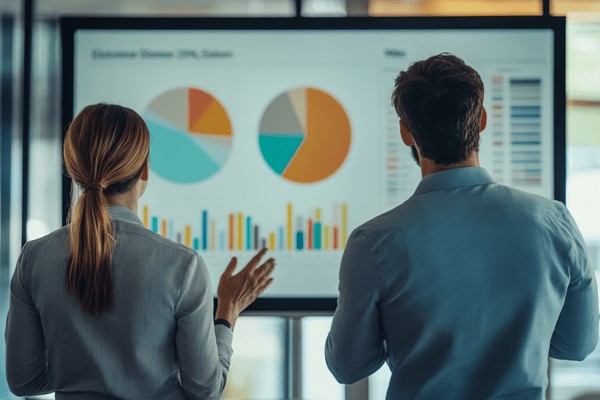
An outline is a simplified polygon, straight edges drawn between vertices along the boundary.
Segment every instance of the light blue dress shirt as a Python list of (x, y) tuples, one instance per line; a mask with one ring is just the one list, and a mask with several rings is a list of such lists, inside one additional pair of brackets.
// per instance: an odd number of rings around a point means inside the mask
[(114, 302), (113, 308), (95, 317), (83, 312), (75, 297), (67, 293), (64, 282), (69, 253), (68, 229), (64, 227), (40, 239), (26, 243), (11, 282), (11, 297), (6, 329), (6, 374), (12, 392), (21, 395), (32, 395), (55, 391), (57, 400), (155, 399), (159, 400), (218, 399), (224, 390), (232, 353), (232, 332), (227, 326), (213, 324), (213, 292), (207, 268), (196, 252), (147, 230), (137, 216), (126, 207), (109, 207), (113, 223), (116, 242), (112, 263)]
[(357, 228), (350, 237), (341, 263), (338, 304), (325, 348), (326, 362), (339, 382), (351, 383), (370, 375), (387, 362), (392, 373), (386, 399), (543, 399), (547, 383), (547, 357), (581, 361), (595, 348), (598, 338), (598, 296), (595, 278), (587, 259), (584, 241), (567, 209), (560, 203), (497, 184), (483, 168), (470, 167), (447, 170), (424, 177), (413, 196), (399, 206)]

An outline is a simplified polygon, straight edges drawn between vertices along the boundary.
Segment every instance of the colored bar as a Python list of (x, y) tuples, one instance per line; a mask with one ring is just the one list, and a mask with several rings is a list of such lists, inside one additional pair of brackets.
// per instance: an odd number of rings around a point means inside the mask
[(235, 232), (234, 228), (235, 222), (235, 218), (234, 214), (229, 214), (229, 232), (228, 230), (229, 235), (229, 239), (228, 246), (229, 250), (233, 250), (234, 248), (234, 240)]
[(208, 246), (208, 212), (204, 209), (202, 212), (202, 248), (203, 250), (207, 250)]
[(307, 245), (307, 249), (309, 249), (309, 250), (313, 248), (313, 223), (312, 219), (309, 218), (307, 224), (307, 232), (308, 236)]
[(258, 225), (254, 225), (254, 248), (256, 251), (259, 247), (259, 229)]
[(296, 234), (296, 249), (298, 250), (302, 250), (304, 246), (304, 235), (302, 231), (297, 231)]
[(161, 233), (163, 237), (166, 237), (167, 235), (167, 222), (164, 218), (161, 222)]
[(216, 223), (214, 219), (211, 219), (210, 224), (210, 248), (211, 250), (215, 250), (216, 248)]
[(219, 235), (219, 246), (220, 250), (225, 250), (225, 240), (226, 236), (224, 231), (221, 231)]
[(252, 247), (251, 234), (252, 228), (252, 224), (251, 217), (249, 216), (247, 217), (246, 218), (246, 249), (251, 251)]
[(315, 211), (315, 221), (317, 222), (321, 221), (321, 209), (319, 208), (318, 207)]
[(267, 247), (267, 243), (265, 238), (263, 238), (261, 242), (262, 246), (262, 248), (266, 248)]
[(280, 250), (284, 250), (284, 228), (282, 225), (279, 229), (278, 240), (278, 249)]
[(341, 207), (342, 216), (341, 219), (341, 248), (345, 248), (347, 240), (347, 203), (343, 203)]
[(274, 232), (271, 232), (269, 235), (269, 250), (275, 250), (276, 242), (276, 236)]
[(194, 238), (193, 241), (193, 246), (194, 250), (198, 251), (200, 247), (199, 238)]
[(333, 228), (333, 249), (338, 249), (339, 247), (339, 240), (338, 236), (339, 236), (338, 228), (339, 227), (335, 226)]
[(146, 228), (149, 228), (149, 207), (146, 205), (144, 205), (143, 208), (143, 223)]
[(316, 250), (320, 250), (321, 248), (322, 234), (322, 223), (320, 222), (316, 222), (313, 224), (314, 234), (314, 240), (313, 238), (314, 244), (314, 249)]
[(329, 250), (330, 234), (330, 228), (328, 225), (324, 225), (323, 232), (323, 249), (325, 250)]
[(238, 251), (243, 249), (243, 215), (242, 213), (238, 213), (237, 218), (237, 247)]
[(291, 203), (288, 203), (287, 208), (287, 228), (286, 226), (287, 232), (287, 250), (292, 250), (293, 243), (293, 238), (292, 234), (293, 228), (292, 220), (293, 212), (293, 208)]
[(184, 239), (185, 237), (184, 242), (185, 246), (190, 247), (191, 247), (191, 226), (186, 224), (184, 234), (185, 232)]
[(156, 233), (158, 233), (158, 217), (154, 216), (153, 218), (152, 216), (152, 231)]

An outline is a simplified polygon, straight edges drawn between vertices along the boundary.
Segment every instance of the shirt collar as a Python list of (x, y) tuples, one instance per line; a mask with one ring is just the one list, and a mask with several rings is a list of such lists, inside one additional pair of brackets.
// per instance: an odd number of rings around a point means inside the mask
[(108, 209), (110, 213), (113, 220), (116, 220), (128, 222), (139, 225), (144, 226), (139, 218), (132, 210), (128, 208), (123, 206), (113, 205), (109, 205)]
[(419, 184), (416, 189), (414, 196), (433, 191), (447, 189), (488, 184), (496, 183), (494, 180), (484, 168), (480, 167), (460, 167), (433, 173), (424, 177)]

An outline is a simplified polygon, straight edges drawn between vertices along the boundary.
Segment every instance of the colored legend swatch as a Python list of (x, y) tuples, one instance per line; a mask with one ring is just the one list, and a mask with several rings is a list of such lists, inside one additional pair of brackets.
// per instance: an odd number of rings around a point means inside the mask
[(270, 168), (285, 179), (300, 183), (310, 183), (320, 181), (334, 174), (342, 165), (348, 154), (351, 142), (351, 131), (349, 119), (341, 104), (329, 94), (314, 88), (297, 88), (283, 93), (272, 101), (267, 108), (260, 123), (259, 144), (263, 157)]
[(211, 95), (201, 90), (193, 88), (179, 88), (161, 94), (150, 103), (143, 115), (151, 134), (150, 166), (152, 171), (163, 178), (178, 183), (193, 183), (207, 179), (219, 171), (228, 158), (232, 143), (232, 129), (230, 120), (223, 106)]
[(231, 212), (222, 218), (223, 225), (218, 225), (216, 220), (208, 210), (200, 210), (196, 224), (184, 224), (181, 230), (174, 230), (172, 222), (156, 215), (150, 216), (150, 209), (147, 204), (142, 207), (143, 222), (146, 227), (154, 232), (200, 251), (255, 251), (261, 247), (267, 247), (271, 250), (286, 252), (307, 250), (312, 251), (337, 251), (345, 249), (348, 233), (348, 207), (346, 203), (338, 203), (334, 204), (329, 215), (325, 215), (324, 209), (316, 208), (300, 215), (294, 212), (294, 207), (290, 202), (281, 213), (282, 224), (273, 229), (263, 229), (252, 216), (239, 212)]

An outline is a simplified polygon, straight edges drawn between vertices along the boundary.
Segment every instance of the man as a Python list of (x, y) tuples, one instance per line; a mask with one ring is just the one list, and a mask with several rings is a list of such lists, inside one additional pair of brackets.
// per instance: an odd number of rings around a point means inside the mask
[(422, 170), (422, 179), (413, 196), (404, 203), (357, 228), (350, 237), (341, 263), (338, 304), (326, 344), (325, 354), (328, 367), (340, 383), (353, 383), (377, 371), (385, 360), (392, 372), (386, 399), (543, 399), (547, 383), (547, 357), (581, 361), (595, 348), (598, 338), (598, 295), (594, 275), (588, 262), (583, 239), (567, 209), (560, 203), (497, 184), (478, 163), (479, 133), (485, 128), (487, 115), (483, 107), (483, 84), (477, 72), (455, 56), (445, 53), (414, 64), (398, 76), (392, 99), (400, 118), (400, 131), (403, 142), (412, 148)]

